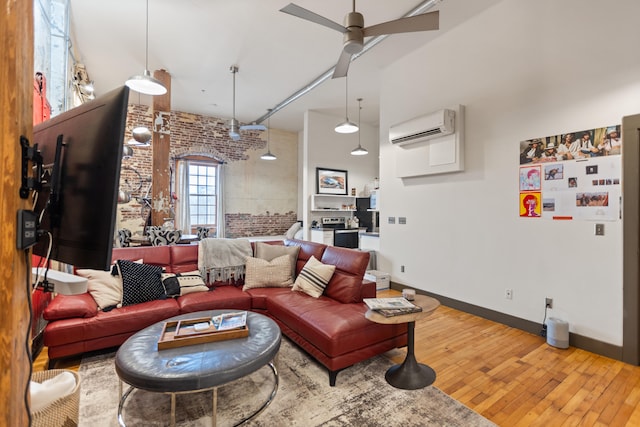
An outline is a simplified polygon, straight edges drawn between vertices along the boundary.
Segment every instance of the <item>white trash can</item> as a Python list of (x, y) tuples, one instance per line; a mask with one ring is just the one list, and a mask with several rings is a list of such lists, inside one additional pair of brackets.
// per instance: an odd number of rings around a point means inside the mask
[(552, 346), (563, 349), (569, 348), (569, 324), (565, 321), (554, 317), (550, 317), (547, 322), (547, 343)]

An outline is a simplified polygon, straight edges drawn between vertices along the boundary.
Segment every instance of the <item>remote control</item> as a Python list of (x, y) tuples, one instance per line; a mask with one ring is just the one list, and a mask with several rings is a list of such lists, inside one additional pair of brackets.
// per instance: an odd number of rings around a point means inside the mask
[(203, 323), (198, 323), (194, 325), (194, 330), (196, 331), (200, 331), (208, 329), (210, 325), (210, 323), (206, 322), (201, 322)]

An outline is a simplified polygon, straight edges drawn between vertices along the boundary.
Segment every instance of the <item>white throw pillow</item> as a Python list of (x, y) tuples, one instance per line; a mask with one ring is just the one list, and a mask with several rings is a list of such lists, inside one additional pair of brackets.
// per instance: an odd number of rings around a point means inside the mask
[(301, 229), (301, 225), (300, 222), (296, 222), (286, 231), (285, 235), (287, 239), (294, 239), (297, 232)]

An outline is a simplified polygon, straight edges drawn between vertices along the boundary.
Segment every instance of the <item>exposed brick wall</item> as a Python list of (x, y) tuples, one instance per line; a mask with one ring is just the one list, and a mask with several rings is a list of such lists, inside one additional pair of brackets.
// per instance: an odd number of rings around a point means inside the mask
[[(265, 150), (267, 141), (260, 132), (243, 131), (241, 140), (233, 141), (228, 135), (227, 120), (195, 114), (176, 111), (171, 111), (170, 134), (171, 139), (170, 143), (171, 169), (175, 166), (174, 160), (188, 155), (199, 155), (213, 158), (226, 163), (243, 162), (248, 158), (247, 151), (252, 150)], [(225, 219), (226, 237), (233, 237), (283, 234), (297, 219), (296, 212), (256, 214), (236, 213), (228, 212)], [(152, 165), (152, 147), (134, 147), (134, 154), (132, 158), (123, 160), (123, 178), (127, 178), (130, 183), (137, 180), (137, 176), (125, 168), (129, 166), (135, 168), (142, 176), (144, 181), (142, 192), (146, 189), (151, 179)], [(131, 131), (135, 126), (144, 125), (151, 129), (153, 128), (151, 107), (142, 105), (130, 104), (129, 108), (125, 133), (125, 144), (131, 137)], [(124, 227), (137, 231), (142, 229), (144, 221), (139, 204), (135, 199), (131, 202), (120, 206), (119, 228)]]
[(232, 238), (258, 236), (283, 235), (297, 219), (297, 214), (294, 212), (288, 212), (284, 214), (271, 214), (267, 211), (266, 215), (254, 215), (242, 213), (233, 213), (225, 215), (225, 225), (226, 237)]

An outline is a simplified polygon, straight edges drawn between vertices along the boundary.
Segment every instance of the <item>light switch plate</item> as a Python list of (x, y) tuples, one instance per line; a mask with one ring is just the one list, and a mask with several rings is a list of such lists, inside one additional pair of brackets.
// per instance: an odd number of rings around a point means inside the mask
[(595, 235), (598, 236), (604, 236), (605, 233), (604, 228), (604, 224), (595, 224)]

